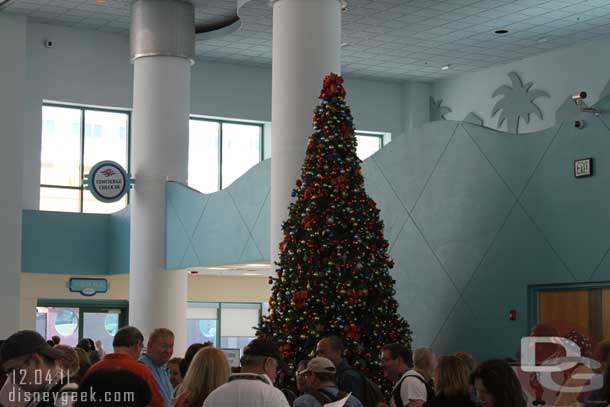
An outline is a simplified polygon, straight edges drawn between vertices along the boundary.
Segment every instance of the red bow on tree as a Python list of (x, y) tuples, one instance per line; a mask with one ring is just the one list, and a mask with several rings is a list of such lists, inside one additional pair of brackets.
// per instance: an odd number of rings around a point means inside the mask
[(332, 73), (324, 78), (323, 84), (323, 88), (320, 94), (320, 99), (321, 99), (337, 94), (340, 96), (345, 96), (345, 91), (342, 86), (343, 78), (335, 73)]
[(301, 222), (303, 226), (305, 229), (309, 229), (310, 225), (315, 222), (314, 221), (313, 217), (309, 215), (308, 215), (304, 217)]
[(305, 302), (308, 296), (308, 292), (305, 290), (301, 290), (303, 291), (298, 291), (294, 294), (293, 298), (295, 305), (297, 309), (303, 308), (305, 306)]

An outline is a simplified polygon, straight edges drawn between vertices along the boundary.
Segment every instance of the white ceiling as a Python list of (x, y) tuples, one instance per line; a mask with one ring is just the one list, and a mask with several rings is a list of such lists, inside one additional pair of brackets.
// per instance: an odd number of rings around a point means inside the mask
[[(518, 60), (554, 49), (610, 36), (610, 0), (348, 0), (349, 9), (343, 16), (343, 42), (349, 45), (342, 47), (342, 71), (355, 76), (399, 80), (435, 80), (459, 73), (479, 70), (486, 67)], [(238, 12), (242, 24), (241, 29), (224, 37), (197, 41), (197, 53), (199, 59), (270, 67), (272, 51), (272, 12), (270, 0), (251, 0), (236, 11), (237, 0), (196, 0), (196, 21), (199, 25), (228, 18)], [(127, 34), (129, 27), (129, 0), (12, 0), (4, 9), (9, 12), (27, 15), (32, 21)], [(493, 32), (498, 29), (506, 29), (510, 32), (501, 36)], [(450, 69), (441, 71), (441, 66), (450, 64)]]

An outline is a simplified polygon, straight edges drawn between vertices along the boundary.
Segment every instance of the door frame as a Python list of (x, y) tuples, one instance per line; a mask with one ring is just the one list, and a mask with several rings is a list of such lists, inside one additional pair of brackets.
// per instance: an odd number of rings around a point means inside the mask
[(527, 295), (528, 317), (527, 315), (528, 330), (538, 324), (538, 300), (537, 302), (538, 293), (542, 291), (578, 290), (585, 290), (610, 288), (610, 281), (600, 281), (598, 282), (570, 283), (544, 284), (528, 285), (527, 290), (528, 290)]
[(78, 333), (79, 341), (83, 336), (83, 327), (81, 313), (92, 312), (103, 312), (108, 309), (121, 309), (121, 313), (119, 315), (119, 328), (128, 325), (129, 318), (129, 302), (126, 300), (108, 300), (86, 299), (61, 299), (39, 298), (37, 300), (37, 307), (54, 307), (77, 308), (79, 309), (79, 314)]

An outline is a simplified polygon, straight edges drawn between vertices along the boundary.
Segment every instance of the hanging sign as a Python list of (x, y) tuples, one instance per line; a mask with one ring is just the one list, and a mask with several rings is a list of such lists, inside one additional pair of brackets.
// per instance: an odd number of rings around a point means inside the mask
[(85, 296), (93, 296), (98, 293), (106, 293), (108, 290), (108, 283), (107, 279), (101, 278), (72, 278), (69, 280), (68, 287), (70, 292), (77, 292)]
[(118, 201), (127, 193), (133, 182), (123, 167), (119, 164), (113, 161), (102, 161), (93, 166), (91, 170), (84, 180), (84, 184), (96, 199), (103, 202), (109, 203)]

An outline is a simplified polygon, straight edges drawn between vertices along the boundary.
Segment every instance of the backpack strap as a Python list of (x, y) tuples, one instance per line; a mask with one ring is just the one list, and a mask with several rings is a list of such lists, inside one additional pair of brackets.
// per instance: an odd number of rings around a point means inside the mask
[(392, 399), (393, 399), (396, 406), (397, 407), (404, 407), (404, 404), (400, 392), (403, 381), (410, 376), (403, 376), (396, 385), (392, 391)]
[(331, 393), (322, 389), (320, 389), (309, 393), (308, 394), (312, 396), (322, 405), (327, 404), (327, 403), (337, 401), (338, 399)]
[(431, 389), (430, 384), (418, 375), (404, 375), (399, 381), (392, 391), (392, 397), (397, 407), (404, 407), (404, 404), (400, 392), (402, 384), (406, 379), (411, 377), (417, 379), (425, 385), (427, 394), (429, 401), (433, 398), (434, 392), (431, 393)]

